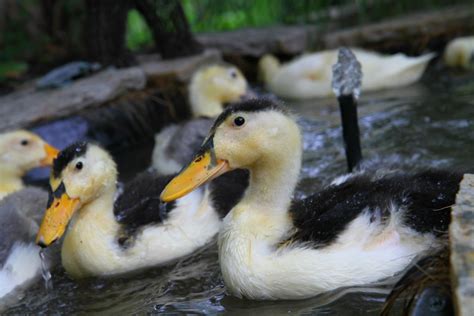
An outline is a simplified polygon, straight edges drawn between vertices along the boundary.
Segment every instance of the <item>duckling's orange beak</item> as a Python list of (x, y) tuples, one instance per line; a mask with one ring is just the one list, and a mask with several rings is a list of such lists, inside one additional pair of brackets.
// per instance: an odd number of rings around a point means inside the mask
[(57, 192), (62, 190), (55, 191), (50, 198), (49, 204), (44, 216), (36, 238), (36, 244), (44, 248), (52, 244), (53, 242), (62, 237), (70, 220), (75, 212), (79, 207), (80, 203), (80, 199), (71, 199), (64, 190), (60, 195)]
[(48, 144), (45, 144), (44, 146), (44, 150), (46, 154), (45, 158), (44, 158), (40, 161), (40, 165), (43, 167), (52, 165), (54, 160), (57, 156), (59, 152), (59, 150), (52, 146)]
[(171, 202), (185, 195), (205, 183), (231, 170), (227, 161), (218, 159), (215, 158), (212, 147), (209, 150), (197, 155), (191, 163), (179, 173), (176, 177), (171, 180), (162, 192), (160, 197), (163, 202)]

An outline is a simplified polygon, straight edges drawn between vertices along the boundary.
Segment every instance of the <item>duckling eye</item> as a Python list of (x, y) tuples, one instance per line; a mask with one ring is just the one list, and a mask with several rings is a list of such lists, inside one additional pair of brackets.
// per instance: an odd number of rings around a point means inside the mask
[(234, 125), (237, 126), (241, 126), (245, 124), (245, 119), (243, 117), (239, 116), (235, 118), (234, 121)]
[(79, 161), (80, 162), (77, 162), (75, 166), (76, 170), (82, 170), (83, 166), (83, 163)]
[(23, 146), (27, 146), (29, 143), (30, 142), (26, 139), (24, 139), (21, 141), (21, 145)]
[(235, 70), (231, 70), (230, 73), (231, 78), (236, 79), (237, 77), (237, 72)]

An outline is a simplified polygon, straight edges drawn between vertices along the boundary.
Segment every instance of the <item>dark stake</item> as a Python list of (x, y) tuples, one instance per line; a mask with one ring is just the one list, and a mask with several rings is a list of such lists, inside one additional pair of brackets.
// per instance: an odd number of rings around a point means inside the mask
[(333, 67), (333, 74), (332, 87), (337, 97), (339, 104), (341, 116), (344, 143), (349, 173), (359, 164), (362, 159), (360, 140), (360, 135), (358, 123), (357, 106), (357, 100), (359, 96), (362, 76), (361, 67), (355, 56), (349, 48), (340, 48), (338, 56), (338, 61)]
[(359, 164), (362, 159), (361, 147), (360, 142), (360, 135), (358, 123), (357, 102), (352, 95), (347, 96), (342, 94), (338, 99), (340, 110), (343, 132), (343, 136), (348, 166), (348, 171), (351, 172)]

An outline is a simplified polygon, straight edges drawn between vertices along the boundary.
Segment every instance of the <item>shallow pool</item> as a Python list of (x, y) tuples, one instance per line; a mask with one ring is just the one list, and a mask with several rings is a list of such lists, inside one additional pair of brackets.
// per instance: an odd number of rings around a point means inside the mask
[[(215, 244), (208, 246), (197, 253), (172, 265), (114, 279), (93, 279), (76, 282), (68, 278), (60, 266), (53, 270), (54, 289), (48, 292), (40, 279), (23, 293), (5, 312), (11, 314), (39, 313), (54, 314), (88, 313), (107, 314), (153, 313), (164, 312), (172, 314), (188, 313), (197, 314), (211, 314), (223, 312), (268, 315), (295, 313), (308, 314), (317, 312), (322, 314), (355, 315), (378, 314), (390, 286), (383, 284), (367, 287), (338, 290), (312, 299), (300, 301), (258, 302), (237, 299), (226, 295), (224, 286), (220, 275)], [(436, 167), (473, 171), (474, 145), (474, 73), (460, 73), (442, 70), (432, 70), (420, 83), (410, 87), (370, 94), (363, 94), (359, 107), (360, 125), (365, 164), (381, 168), (396, 166), (406, 169), (414, 169), (422, 167)], [(337, 102), (327, 99), (302, 102), (287, 102), (299, 116), (299, 120), (304, 132), (304, 163), (299, 186), (296, 195), (303, 196), (312, 192), (335, 177), (344, 173), (346, 169)]]

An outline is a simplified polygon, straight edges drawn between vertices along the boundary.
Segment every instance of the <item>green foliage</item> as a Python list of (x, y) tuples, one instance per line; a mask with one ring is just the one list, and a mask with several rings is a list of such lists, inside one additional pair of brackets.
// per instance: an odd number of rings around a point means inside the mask
[(127, 26), (126, 39), (127, 47), (133, 51), (139, 50), (140, 49), (151, 45), (153, 39), (152, 38), (151, 30), (149, 28), (141, 14), (136, 10), (132, 10), (128, 12), (127, 22)]
[(444, 6), (459, 3), (470, 3), (472, 0), (368, 0), (181, 0), (185, 12), (188, 18), (193, 31), (199, 32), (208, 31), (219, 31), (236, 29), (246, 27), (258, 27), (279, 24), (325, 23), (328, 16), (324, 14), (330, 7), (345, 6), (355, 6), (358, 22), (364, 22), (377, 21), (384, 18), (409, 13), (414, 11), (435, 9)]
[(14, 78), (18, 77), (27, 71), (28, 67), (28, 65), (23, 62), (7, 61), (5, 62), (0, 62), (0, 83), (8, 79), (9, 78)]

